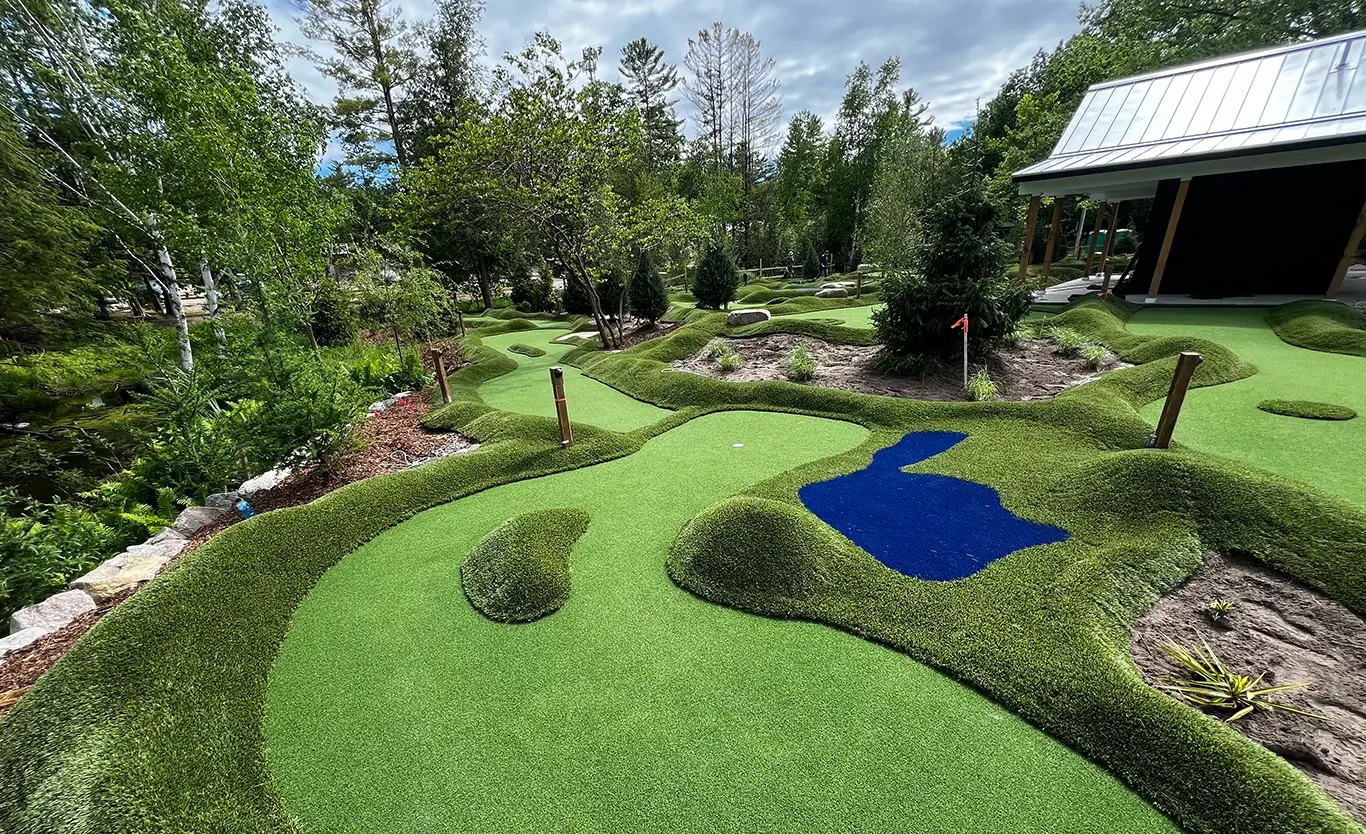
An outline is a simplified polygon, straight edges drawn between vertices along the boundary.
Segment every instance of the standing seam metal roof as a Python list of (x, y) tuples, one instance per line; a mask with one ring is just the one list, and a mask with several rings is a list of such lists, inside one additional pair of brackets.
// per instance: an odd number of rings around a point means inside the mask
[(1227, 156), (1260, 152), (1303, 143), (1366, 140), (1366, 67), (1362, 67), (1366, 31), (1254, 53), (1232, 56), (1091, 86), (1050, 157), (1013, 174), (1016, 180), (1038, 179), (1057, 174), (1075, 175), (1091, 169), (1150, 165), (1210, 155)]

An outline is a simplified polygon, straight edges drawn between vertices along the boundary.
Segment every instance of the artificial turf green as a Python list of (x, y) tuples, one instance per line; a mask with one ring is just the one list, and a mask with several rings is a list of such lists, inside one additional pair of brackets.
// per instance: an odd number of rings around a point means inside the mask
[(1335, 404), (1301, 400), (1290, 400), (1268, 399), (1258, 404), (1259, 410), (1274, 414), (1302, 419), (1338, 421), (1354, 419), (1357, 415), (1356, 410)]
[[(1256, 368), (1255, 374), (1234, 383), (1190, 392), (1182, 410), (1173, 439), (1189, 447), (1232, 457), (1295, 479), (1366, 506), (1366, 470), (1356, 456), (1342, 451), (1366, 448), (1366, 422), (1358, 420), (1336, 421), (1291, 421), (1257, 409), (1263, 399), (1306, 400), (1338, 404), (1359, 412), (1366, 410), (1366, 358), (1294, 347), (1278, 338), (1268, 324), (1266, 309), (1161, 308), (1138, 311), (1128, 322), (1134, 334), (1162, 336), (1177, 335), (1194, 336), (1219, 343)], [(1163, 405), (1159, 400), (1143, 408), (1143, 416), (1155, 424)]]
[[(880, 305), (866, 304), (861, 306), (827, 309), (794, 314), (791, 318), (804, 319), (822, 319), (835, 320), (848, 327), (869, 329), (873, 328), (871, 316), (873, 311)], [(775, 312), (780, 312), (782, 307), (774, 308)]]
[[(1172, 831), (1168, 823), (1109, 776), (970, 690), (875, 644), (823, 627), (762, 619), (700, 601), (672, 585), (663, 568), (669, 545), (687, 519), (728, 495), (808, 462), (859, 446), (868, 432), (850, 423), (748, 411), (703, 416), (654, 439), (634, 455), (590, 468), (504, 486), (428, 511), (386, 532), (330, 570), (298, 610), (272, 675), (266, 725), (269, 758), (287, 806), (310, 831), (697, 831), (962, 831), (1001, 832)], [(456, 556), (513, 513), (569, 502), (588, 512), (593, 523), (574, 549), (574, 593), (555, 616), (516, 628), (491, 624), (463, 602), (451, 581)]]
[(509, 352), (533, 358), (544, 356), (547, 352), (539, 347), (518, 343), (506, 347)]
[(1270, 325), (1280, 338), (1289, 343), (1307, 349), (1366, 357), (1366, 313), (1336, 302), (1311, 300), (1290, 303), (1272, 309), (1268, 317)]
[(591, 518), (581, 510), (557, 508), (526, 512), (509, 519), (480, 541), (460, 565), (461, 584), (471, 604), (491, 620), (515, 623), (530, 622), (557, 611), (569, 597), (572, 585), (570, 555), (573, 545), (588, 527)]

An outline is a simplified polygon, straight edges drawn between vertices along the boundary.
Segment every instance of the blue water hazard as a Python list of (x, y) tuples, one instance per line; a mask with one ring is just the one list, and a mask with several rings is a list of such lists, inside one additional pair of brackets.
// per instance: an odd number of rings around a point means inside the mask
[(908, 434), (894, 445), (876, 452), (868, 468), (829, 480), (804, 486), (798, 494), (808, 509), (888, 567), (910, 576), (928, 580), (956, 580), (971, 576), (998, 559), (1024, 548), (1067, 540), (1069, 534), (1060, 528), (1019, 518), (1003, 507), (998, 491), (975, 482), (940, 475), (901, 473), (902, 467), (923, 461), (952, 448), (968, 436), (958, 432), (918, 432)]

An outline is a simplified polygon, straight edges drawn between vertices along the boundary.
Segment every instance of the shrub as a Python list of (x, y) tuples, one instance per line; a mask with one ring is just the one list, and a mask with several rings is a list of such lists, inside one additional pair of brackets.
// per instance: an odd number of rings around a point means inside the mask
[(1258, 408), (1265, 412), (1279, 415), (1313, 420), (1342, 421), (1353, 419), (1358, 415), (1351, 407), (1312, 401), (1268, 399), (1259, 403)]
[(1083, 355), (1084, 350), (1093, 344), (1083, 335), (1075, 330), (1065, 327), (1053, 327), (1046, 330), (1046, 337), (1057, 346), (1059, 353), (1065, 356), (1073, 357)]
[(565, 284), (562, 294), (561, 302), (564, 312), (573, 315), (591, 315), (591, 303), (586, 289), (574, 278), (566, 274), (564, 278)]
[(13, 491), (0, 488), (0, 619), (6, 619), (15, 610), (41, 600), (63, 588), (68, 580), (91, 569), (114, 552), (140, 539), (136, 530), (130, 536), (107, 524), (94, 512), (68, 505), (56, 504), (30, 504), (22, 514), (10, 514), (17, 497)]
[(808, 247), (805, 256), (802, 267), (802, 273), (803, 279), (807, 282), (813, 282), (820, 279), (822, 270), (819, 256), (814, 247)]
[(968, 348), (970, 356), (981, 357), (996, 349), (1028, 311), (1032, 295), (1027, 287), (1006, 281), (1004, 275), (1004, 249), (996, 231), (996, 212), (979, 192), (968, 191), (936, 204), (927, 214), (924, 240), (917, 251), (915, 272), (904, 272), (883, 279), (882, 293), (885, 305), (873, 313), (873, 322), (883, 348), (879, 365), (892, 372), (924, 372), (944, 361), (961, 357), (962, 335), (950, 326), (966, 312), (970, 321)]
[(1187, 677), (1172, 678), (1160, 687), (1180, 699), (1200, 708), (1232, 712), (1226, 720), (1233, 722), (1256, 710), (1289, 712), (1309, 717), (1322, 718), (1316, 714), (1278, 700), (1274, 697), (1285, 692), (1304, 688), (1307, 684), (1296, 682), (1263, 687), (1264, 672), (1256, 677), (1230, 672), (1202, 636), (1200, 646), (1187, 647), (1169, 639), (1163, 646), (1164, 651), (1185, 670)]
[(731, 255), (720, 242), (714, 242), (709, 246), (702, 259), (692, 290), (699, 308), (720, 310), (733, 301), (739, 282), (738, 270)]
[(1097, 370), (1107, 363), (1110, 354), (1103, 346), (1091, 343), (1082, 346), (1080, 350), (1080, 355), (1089, 369)]
[(537, 347), (519, 343), (510, 346), (506, 349), (510, 352), (531, 357), (537, 357), (544, 356), (546, 352), (542, 349)]
[(985, 369), (977, 370), (969, 379), (967, 391), (972, 400), (980, 402), (993, 401), (997, 398), (998, 387)]
[(784, 374), (790, 380), (796, 382), (807, 382), (814, 378), (817, 366), (817, 362), (806, 343), (797, 343), (787, 357), (784, 367)]
[(726, 342), (715, 342), (709, 352), (709, 357), (716, 362), (722, 373), (729, 373), (739, 369), (743, 363), (742, 357)]
[(1217, 623), (1232, 616), (1235, 609), (1235, 605), (1234, 601), (1226, 599), (1217, 599), (1210, 602), (1205, 608), (1210, 620)]
[(538, 277), (533, 277), (528, 271), (521, 271), (511, 276), (510, 297), (514, 306), (518, 311), (526, 313), (554, 312), (555, 306), (554, 289), (548, 271), (542, 271)]
[(336, 346), (351, 343), (355, 334), (355, 319), (348, 296), (335, 279), (328, 277), (319, 282), (313, 306), (311, 321), (314, 336), (320, 345)]
[(528, 622), (548, 615), (559, 609), (569, 597), (571, 586), (570, 554), (575, 543), (588, 527), (590, 519), (587, 513), (578, 509), (550, 509), (525, 513), (514, 517), (489, 533), (468, 556), (460, 568), (461, 584), (472, 605), (490, 619), (512, 623)]
[(642, 252), (638, 260), (632, 280), (628, 288), (628, 299), (630, 312), (638, 318), (655, 323), (667, 312), (670, 304), (669, 297), (661, 276), (652, 259), (648, 253)]
[(596, 286), (596, 290), (603, 314), (615, 317), (623, 305), (625, 289), (620, 268), (614, 264), (606, 272)]

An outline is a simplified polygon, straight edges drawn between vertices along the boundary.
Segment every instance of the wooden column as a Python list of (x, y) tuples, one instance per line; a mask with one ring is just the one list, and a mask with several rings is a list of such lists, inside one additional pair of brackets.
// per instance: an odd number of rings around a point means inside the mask
[(1017, 277), (1022, 283), (1026, 278), (1030, 259), (1036, 221), (1041, 198), (1037, 195), (1030, 197), (1023, 247), (1020, 258)]
[(1351, 234), (1325, 296), (1328, 299), (1335, 299), (1340, 289), (1346, 274), (1352, 263), (1360, 246), (1363, 237), (1366, 233), (1366, 202), (1364, 202), (1356, 224)]
[(433, 349), (431, 355), (434, 365), (436, 378), (442, 395), (443, 403), (450, 404), (452, 400), (442, 351)]
[(1152, 437), (1152, 448), (1170, 449), (1171, 438), (1192, 377), (1198, 365), (1203, 362), (1202, 355), (1194, 352), (1180, 352), (1177, 364), (1169, 391), (1156, 431)]
[(1063, 198), (1059, 196), (1054, 198), (1053, 211), (1050, 230), (1045, 255), (1045, 259), (1041, 269), (1039, 286), (1042, 289), (1047, 287), (1056, 243), (1059, 234), (1062, 211)]
[(1111, 215), (1109, 224), (1107, 228), (1107, 236), (1101, 250), (1101, 257), (1099, 267), (1099, 271), (1102, 275), (1106, 275), (1106, 266), (1113, 242), (1117, 227), (1117, 220), (1119, 212), (1120, 202), (1115, 202), (1111, 209)]
[(1154, 301), (1158, 293), (1182, 211), (1189, 188), (1190, 179), (1183, 179), (1179, 185), (1169, 220), (1165, 232), (1149, 288), (1147, 300), (1150, 302)]
[(1095, 224), (1094, 230), (1091, 237), (1087, 237), (1086, 246), (1087, 257), (1086, 258), (1085, 273), (1088, 277), (1092, 274), (1092, 269), (1095, 253), (1095, 242), (1094, 238), (1098, 237), (1103, 225), (1109, 203), (1104, 203), (1099, 206), (1096, 213)]
[(561, 436), (561, 448), (568, 448), (573, 443), (572, 428), (568, 417), (566, 399), (563, 380), (563, 371), (560, 366), (550, 367), (553, 393)]

